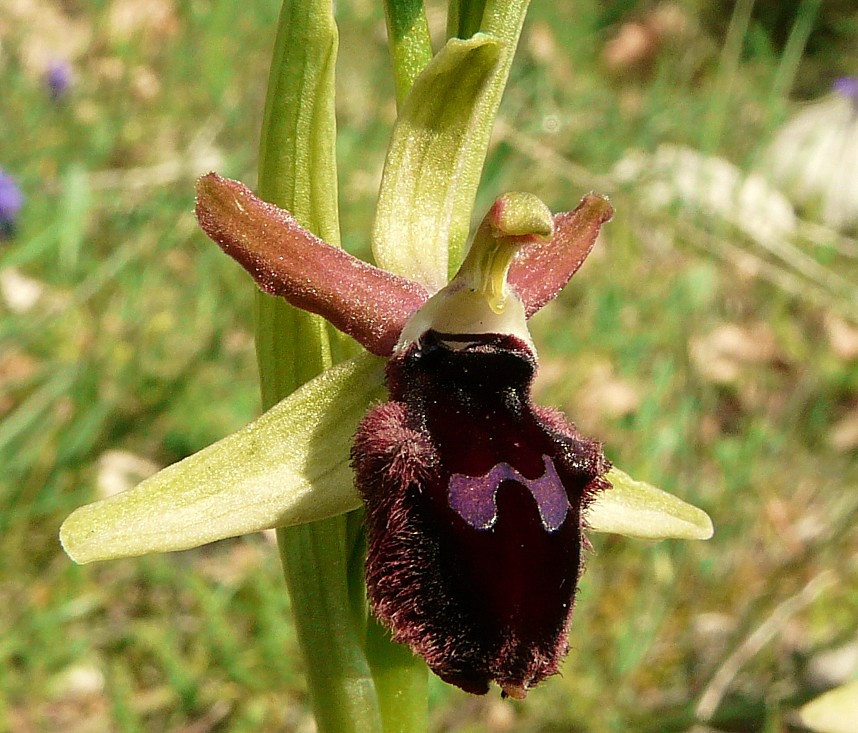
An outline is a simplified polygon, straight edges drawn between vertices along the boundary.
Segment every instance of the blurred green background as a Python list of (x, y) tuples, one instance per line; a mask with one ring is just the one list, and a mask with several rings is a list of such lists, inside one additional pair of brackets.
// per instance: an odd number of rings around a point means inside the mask
[[(704, 171), (715, 160), (742, 174), (764, 170), (765, 150), (780, 125), (843, 74), (858, 72), (858, 15), (853, 2), (548, 2), (533, 0), (483, 180), (477, 215), (503, 190), (532, 190), (556, 210), (571, 209), (589, 189), (610, 193), (617, 212), (592, 257), (559, 299), (532, 322), (542, 364), (538, 401), (560, 406), (619, 466), (708, 510), (717, 529), (709, 543), (651, 543), (594, 535), (563, 674), (535, 689), (524, 703), (470, 697), (432, 680), (432, 731), (691, 731), (696, 714), (709, 719), (709, 731), (798, 731), (794, 711), (802, 702), (858, 673), (858, 242), (814, 222), (814, 210), (802, 210), (793, 236), (785, 240), (769, 199), (743, 210), (729, 181)], [(0, 731), (182, 731), (311, 731), (305, 685), (275, 547), (261, 534), (187, 552), (77, 567), (59, 549), (57, 529), (70, 510), (196, 451), (249, 421), (259, 410), (252, 336), (252, 286), (245, 274), (198, 231), (192, 214), (194, 177), (213, 169), (253, 185), (258, 131), (278, 3), (274, 0), (5, 0), (0, 7), (0, 168), (16, 179), (26, 198), (15, 236), (0, 242)], [(338, 106), (342, 241), (364, 258), (384, 154), (395, 110), (379, 2), (338, 1), (341, 36)], [(665, 197), (650, 156), (666, 143), (697, 150), (699, 188), (685, 184)], [(54, 99), (43, 75), (56, 61), (67, 65), (72, 83)], [(742, 224), (753, 213), (777, 235), (756, 234)], [(432, 26), (444, 29), (442, 4), (429, 3)], [(720, 206), (699, 202), (711, 183)]]

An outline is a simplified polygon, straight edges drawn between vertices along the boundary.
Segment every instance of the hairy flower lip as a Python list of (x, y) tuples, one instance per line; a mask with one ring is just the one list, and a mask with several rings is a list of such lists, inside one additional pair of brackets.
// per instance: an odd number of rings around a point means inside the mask
[[(568, 271), (570, 277), (594, 243), (584, 220), (582, 238), (556, 236), (555, 219), (543, 203), (530, 194), (513, 193), (499, 197), (479, 226), (458, 273), (408, 320), (386, 369), (390, 402), (371, 410), (358, 427), (351, 455), (357, 484), (367, 510), (368, 546), (366, 570), (368, 594), (375, 614), (392, 629), (394, 640), (409, 644), (442, 679), (474, 694), (486, 694), (494, 681), (506, 696), (524, 698), (529, 688), (556, 672), (567, 649), (567, 630), (582, 565), (584, 509), (606, 483), (600, 479), (611, 468), (598, 443), (583, 438), (570, 423), (544, 414), (532, 403), (531, 386), (537, 367), (536, 351), (527, 326), (527, 310), (520, 296), (533, 296), (532, 307), (557, 293), (534, 287), (560, 263), (569, 266), (569, 248), (580, 258)], [(522, 277), (518, 288), (509, 285), (516, 261), (542, 268), (535, 283)], [(581, 203), (596, 231), (609, 211), (598, 198)], [(521, 257), (522, 248), (548, 252), (547, 259)], [(561, 226), (577, 219), (560, 219)]]
[(513, 334), (446, 334), (430, 330), (395, 354), (386, 367), (391, 401), (372, 409), (362, 421), (351, 453), (357, 485), (366, 504), (369, 539), (366, 580), (374, 612), (393, 629), (394, 639), (410, 645), (442, 679), (474, 694), (485, 694), (494, 681), (505, 695), (523, 699), (529, 689), (555, 672), (567, 650), (566, 636), (584, 545), (582, 513), (597, 492), (608, 485), (601, 478), (610, 467), (598, 443), (586, 439), (557, 413), (532, 405), (530, 389), (537, 360), (527, 343)]
[[(222, 250), (245, 268), (264, 292), (283, 297), (294, 306), (321, 315), (376, 356), (391, 356), (405, 324), (428, 300), (431, 292), (423, 285), (373, 266), (329, 244), (304, 229), (291, 214), (258, 198), (246, 185), (211, 172), (197, 181), (196, 215), (203, 230)], [(509, 268), (508, 283), (524, 304), (526, 318), (531, 316), (561, 291), (591, 252), (601, 226), (612, 218), (613, 210), (607, 198), (588, 193), (573, 211), (554, 215), (554, 235), (548, 243), (529, 236)]]

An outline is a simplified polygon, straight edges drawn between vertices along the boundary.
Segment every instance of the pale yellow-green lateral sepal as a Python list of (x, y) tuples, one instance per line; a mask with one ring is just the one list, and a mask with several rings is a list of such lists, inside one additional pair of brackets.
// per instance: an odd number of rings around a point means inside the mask
[(358, 423), (372, 401), (383, 398), (383, 359), (364, 354), (327, 370), (237, 432), (158, 473), (126, 492), (79, 508), (66, 519), (59, 537), (70, 558), (81, 563), (191, 548), (217, 540), (270, 528), (300, 524), (333, 516), (361, 506), (354, 484), (347, 451)]
[(655, 540), (672, 538), (679, 539), (702, 540), (709, 539), (714, 533), (711, 519), (704, 511), (670, 494), (647, 483), (635, 480), (617, 468), (612, 468), (605, 477), (613, 488), (599, 493), (587, 512), (586, 519), (589, 528), (595, 531), (620, 534), (636, 538)]

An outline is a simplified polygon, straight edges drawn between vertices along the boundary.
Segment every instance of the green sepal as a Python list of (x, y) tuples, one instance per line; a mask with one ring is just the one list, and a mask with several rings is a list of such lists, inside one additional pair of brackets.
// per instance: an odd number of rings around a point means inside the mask
[(635, 480), (617, 468), (612, 468), (605, 478), (613, 487), (599, 493), (586, 513), (587, 526), (594, 531), (614, 533), (636, 538), (655, 540), (673, 538), (678, 539), (701, 540), (709, 539), (714, 533), (711, 519), (704, 511), (687, 503), (675, 496), (644, 482)]
[(270, 528), (296, 525), (344, 513), (362, 504), (354, 486), (348, 450), (358, 423), (372, 401), (383, 398), (383, 359), (364, 354), (325, 371), (236, 433), (159, 472), (131, 490), (80, 508), (67, 518), (61, 529), (60, 539), (68, 555), (78, 563), (192, 548), (209, 542)]
[(466, 41), (451, 39), (418, 76), (405, 100), (393, 132), (386, 161), (372, 236), (373, 251), (377, 264), (384, 269), (419, 282), (434, 292), (447, 284), (451, 249), (460, 251), (467, 239), (473, 200), (483, 162), (494, 115), (486, 115), (487, 100), (498, 75), (502, 73), (502, 42), (484, 33)]

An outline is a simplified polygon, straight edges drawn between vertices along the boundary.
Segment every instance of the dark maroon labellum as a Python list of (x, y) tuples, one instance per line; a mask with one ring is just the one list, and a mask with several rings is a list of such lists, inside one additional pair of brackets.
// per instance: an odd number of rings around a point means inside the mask
[(557, 413), (531, 406), (529, 391), (537, 363), (528, 346), (516, 336), (495, 334), (451, 335), (430, 330), (391, 359), (387, 373), (391, 401), (373, 409), (359, 426), (352, 455), (358, 486), (366, 504), (368, 533), (367, 583), (373, 611), (392, 629), (395, 640), (409, 644), (441, 678), (472, 693), (483, 694), (495, 680), (507, 695), (523, 698), (529, 688), (556, 671), (567, 650), (567, 629), (581, 568), (582, 510), (604, 483), (600, 478), (610, 467), (598, 444), (584, 438)]

